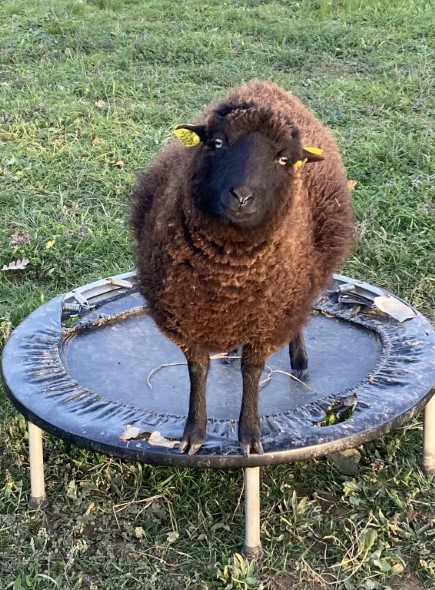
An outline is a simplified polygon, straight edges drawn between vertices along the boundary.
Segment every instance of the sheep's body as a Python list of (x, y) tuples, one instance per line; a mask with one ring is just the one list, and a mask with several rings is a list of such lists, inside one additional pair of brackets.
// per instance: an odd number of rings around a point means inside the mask
[[(287, 185), (270, 213), (257, 227), (241, 227), (197, 208), (192, 197), (192, 179), (196, 178), (199, 155), (205, 147), (186, 148), (178, 141), (170, 142), (143, 176), (136, 192), (133, 223), (138, 243), (138, 271), (141, 289), (159, 326), (185, 353), (189, 363), (192, 389), (196, 378), (191, 366), (202, 366), (200, 389), (204, 385), (208, 366), (204, 355), (212, 351), (229, 351), (243, 345), (242, 367), (256, 367), (255, 377), (269, 355), (300, 334), (309, 317), (315, 299), (330, 281), (331, 275), (349, 251), (352, 239), (352, 212), (345, 173), (335, 141), (319, 121), (293, 96), (271, 83), (252, 82), (232, 91), (225, 101), (231, 105), (248, 104), (250, 109), (272, 113), (268, 120), (267, 134), (273, 136), (288, 128), (288, 119), (282, 124), (284, 114), (299, 128), (304, 146), (315, 146), (323, 149), (325, 159), (319, 163), (289, 168)], [(184, 450), (196, 451), (201, 444), (185, 432)], [(247, 455), (250, 445), (261, 452), (257, 433), (242, 444)], [(196, 123), (206, 125), (218, 106), (213, 104)], [(190, 422), (195, 421), (192, 399), (196, 394), (191, 392)], [(254, 396), (244, 391), (244, 398)], [(234, 129), (240, 125), (235, 117)], [(249, 388), (247, 375), (245, 388)]]

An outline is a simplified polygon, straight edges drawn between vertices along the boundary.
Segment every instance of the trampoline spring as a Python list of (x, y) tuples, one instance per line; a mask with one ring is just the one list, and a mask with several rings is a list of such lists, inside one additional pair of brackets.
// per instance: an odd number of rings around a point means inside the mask
[(129, 289), (131, 289), (133, 285), (132, 284), (131, 282), (115, 277), (109, 277), (108, 279), (107, 277), (107, 282), (115, 286), (123, 287)]
[(90, 307), (88, 302), (86, 298), (81, 295), (81, 293), (76, 291), (72, 291), (72, 293), (74, 297), (81, 305), (83, 307), (87, 309)]
[(62, 306), (62, 309), (63, 311), (80, 312), (82, 308), (81, 304), (75, 303), (68, 303), (64, 302)]
[(338, 290), (339, 293), (345, 293), (354, 290), (356, 285), (354, 285), (356, 284), (352, 282), (350, 283), (346, 283), (339, 285)]

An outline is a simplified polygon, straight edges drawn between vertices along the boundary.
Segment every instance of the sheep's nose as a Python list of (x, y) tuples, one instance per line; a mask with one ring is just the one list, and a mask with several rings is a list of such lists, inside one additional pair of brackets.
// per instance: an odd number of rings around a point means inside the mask
[(254, 198), (254, 193), (250, 189), (246, 188), (234, 188), (230, 190), (230, 194), (232, 198), (232, 203), (238, 205), (239, 208), (248, 206), (246, 205), (252, 205)]

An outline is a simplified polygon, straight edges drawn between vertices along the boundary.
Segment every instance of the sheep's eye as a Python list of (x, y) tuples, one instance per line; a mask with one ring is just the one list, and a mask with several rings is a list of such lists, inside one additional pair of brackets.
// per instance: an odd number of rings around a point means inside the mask
[(213, 140), (213, 143), (214, 147), (218, 149), (222, 147), (223, 145), (223, 140), (221, 138), (217, 138)]
[(284, 156), (282, 156), (278, 158), (278, 163), (282, 166), (286, 166), (288, 163), (288, 158)]

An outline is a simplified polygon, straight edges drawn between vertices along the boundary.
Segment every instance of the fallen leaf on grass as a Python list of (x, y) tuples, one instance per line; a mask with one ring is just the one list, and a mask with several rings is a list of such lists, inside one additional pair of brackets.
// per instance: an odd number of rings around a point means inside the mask
[(170, 544), (174, 543), (179, 537), (179, 533), (176, 531), (172, 531), (168, 533), (167, 534), (167, 542)]
[(416, 510), (412, 509), (410, 509), (407, 514), (407, 518), (408, 522), (412, 522), (416, 519), (419, 514)]
[(347, 185), (347, 187), (350, 192), (354, 191), (357, 184), (357, 181), (355, 180), (348, 180)]
[(138, 526), (140, 527), (135, 527), (135, 537), (139, 539), (140, 539), (146, 536), (146, 534), (143, 528), (143, 527)]
[(26, 268), (30, 261), (26, 258), (23, 258), (23, 259), (11, 262), (7, 265), (3, 265), (2, 270), (22, 270)]

